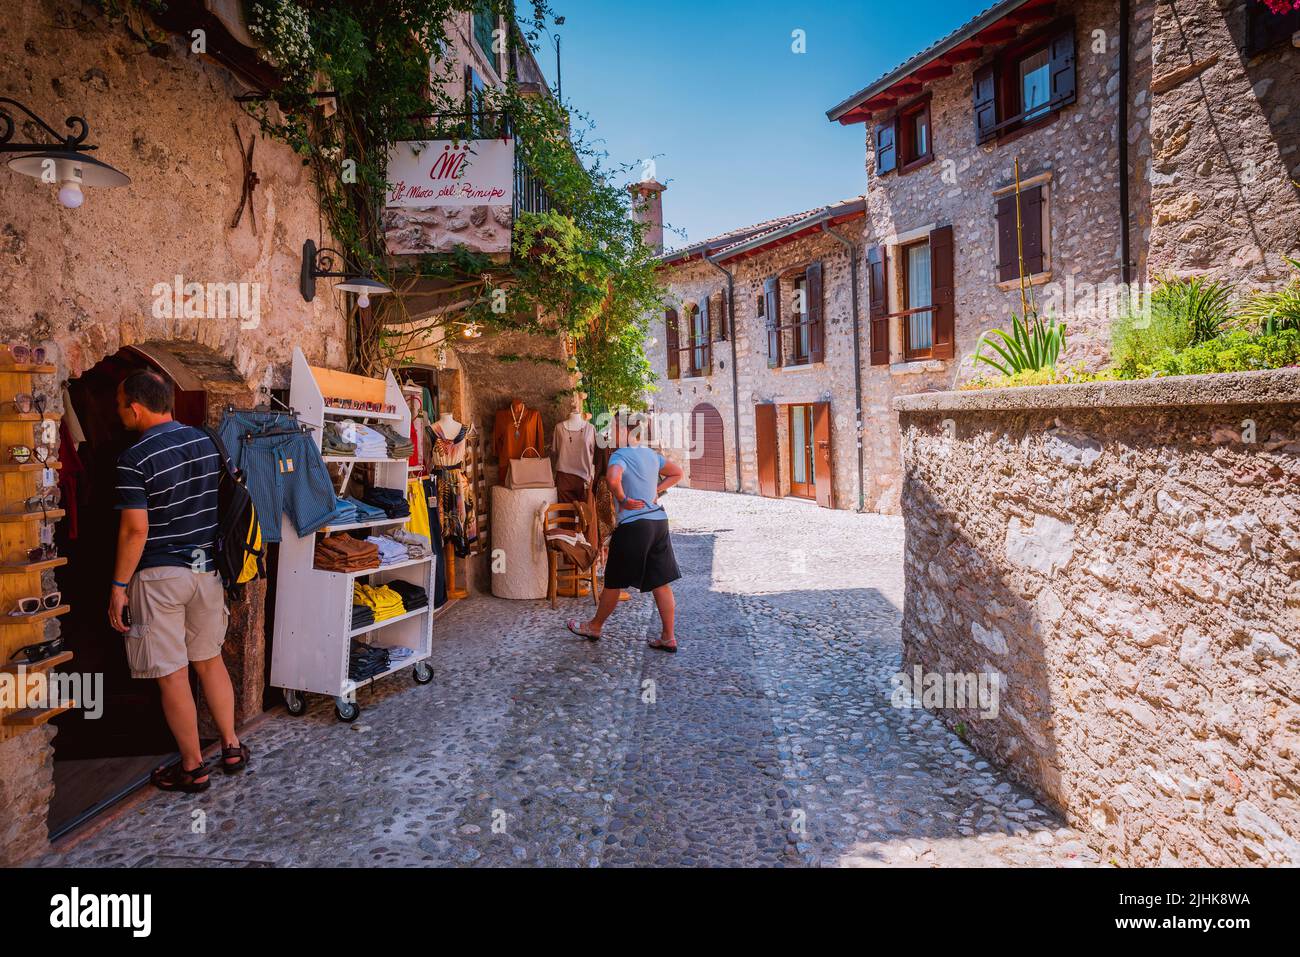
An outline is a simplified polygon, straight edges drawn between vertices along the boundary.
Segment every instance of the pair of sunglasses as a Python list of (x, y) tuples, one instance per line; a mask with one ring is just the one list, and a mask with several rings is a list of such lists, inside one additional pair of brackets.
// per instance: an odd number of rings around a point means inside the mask
[(51, 456), (51, 449), (46, 446), (37, 446), (34, 450), (30, 447), (21, 445), (8, 447), (9, 461), (20, 464), (26, 464), (34, 458), (38, 463), (45, 463), (49, 461)]
[(30, 363), (43, 364), (46, 360), (47, 353), (45, 347), (30, 347), (24, 344), (12, 343), (6, 347), (9, 354), (15, 364), (25, 364)]
[(61, 603), (61, 592), (55, 590), (40, 597), (28, 597), (18, 599), (15, 604), (15, 609), (9, 612), (10, 616), (17, 617), (34, 615), (43, 610), (49, 610), (59, 607)]
[(22, 647), (11, 656), (10, 663), (22, 665), (31, 665), (39, 663), (62, 653), (64, 637), (57, 637), (37, 643)]
[(39, 394), (19, 393), (6, 405), (12, 405), (17, 413), (29, 414), (34, 409), (39, 413), (44, 414), (46, 406), (45, 397)]
[(58, 557), (56, 544), (51, 543), (47, 543), (28, 550), (27, 555), (28, 561), (34, 563), (48, 561)]

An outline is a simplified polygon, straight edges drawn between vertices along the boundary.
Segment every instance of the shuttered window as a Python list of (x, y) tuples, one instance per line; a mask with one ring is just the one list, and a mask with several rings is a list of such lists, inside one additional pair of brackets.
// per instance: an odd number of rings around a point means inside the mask
[(993, 60), (975, 69), (973, 76), (973, 115), (977, 142), (982, 143), (1042, 120), (1076, 101), (1075, 31), (1073, 22), (1067, 19), (1056, 23), (1048, 30), (1007, 48)]
[(887, 122), (877, 125), (875, 131), (875, 170), (878, 175), (893, 171), (897, 165), (895, 120), (891, 118)]
[(1014, 193), (998, 198), (996, 208), (997, 257), (997, 274), (999, 282), (1010, 282), (1020, 278), (1020, 260), (1023, 255), (1025, 277), (1031, 277), (1045, 270), (1047, 257), (1044, 234), (1044, 194), (1042, 185), (1020, 191), (1020, 228), (1018, 237), (1016, 198)]
[(679, 343), (678, 314), (675, 309), (669, 308), (665, 310), (665, 340), (667, 375), (668, 379), (680, 379), (680, 372), (681, 351)]
[(869, 306), (870, 348), (870, 365), (888, 365), (890, 361), (889, 315), (885, 271), (885, 249), (881, 246), (873, 246), (867, 252), (867, 271)]
[(694, 310), (692, 318), (691, 363), (692, 375), (711, 375), (711, 339), (709, 298), (704, 298)]
[(780, 326), (781, 311), (780, 306), (779, 277), (772, 277), (764, 281), (763, 314), (767, 330), (768, 344), (767, 364), (769, 368), (779, 367), (782, 363), (782, 332)]
[(824, 361), (825, 326), (824, 317), (823, 263), (819, 261), (808, 266), (805, 272), (805, 280), (808, 338), (808, 362), (813, 363), (820, 363)]
[(494, 68), (499, 68), (496, 55), (493, 50), (494, 42), (494, 32), (497, 28), (497, 18), (490, 0), (482, 0), (476, 6), (472, 15), (473, 19), (473, 33), (476, 41), (485, 57)]

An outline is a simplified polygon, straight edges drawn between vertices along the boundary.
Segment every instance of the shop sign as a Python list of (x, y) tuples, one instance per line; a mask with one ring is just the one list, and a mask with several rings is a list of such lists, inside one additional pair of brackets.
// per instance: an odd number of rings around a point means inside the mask
[(515, 174), (515, 145), (513, 139), (482, 139), (462, 141), (441, 140), (397, 142), (389, 149), (384, 223), (388, 252), (395, 254), (414, 254), (449, 251), (458, 244), (480, 253), (508, 252), (510, 247)]

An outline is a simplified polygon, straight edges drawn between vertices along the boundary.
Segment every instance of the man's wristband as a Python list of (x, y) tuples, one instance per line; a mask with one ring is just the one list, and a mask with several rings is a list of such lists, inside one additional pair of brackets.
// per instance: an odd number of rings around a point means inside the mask
[(116, 580), (112, 581), (113, 586), (119, 587), (125, 589), (130, 586), (126, 583), (120, 582)]

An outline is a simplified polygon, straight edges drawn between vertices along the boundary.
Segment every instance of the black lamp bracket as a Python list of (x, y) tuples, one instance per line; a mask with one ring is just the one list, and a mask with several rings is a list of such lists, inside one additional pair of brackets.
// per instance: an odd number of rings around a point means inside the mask
[(303, 245), (303, 257), (300, 278), (300, 290), (305, 301), (310, 302), (314, 299), (316, 288), (316, 279), (321, 278), (346, 278), (349, 273), (335, 269), (336, 261), (346, 266), (347, 260), (340, 251), (327, 247), (318, 248), (313, 240), (307, 239)]
[[(64, 122), (71, 132), (62, 136), (47, 123), (22, 103), (7, 97), (0, 97), (0, 152), (29, 152), (47, 150), (55, 148), (67, 151), (84, 152), (95, 150), (96, 146), (83, 143), (88, 134), (88, 125), (85, 119), (79, 116), (69, 116)], [(16, 130), (14, 114), (7, 107), (14, 107), (29, 118), (48, 134), (52, 142), (40, 143), (21, 143), (11, 142)]]

